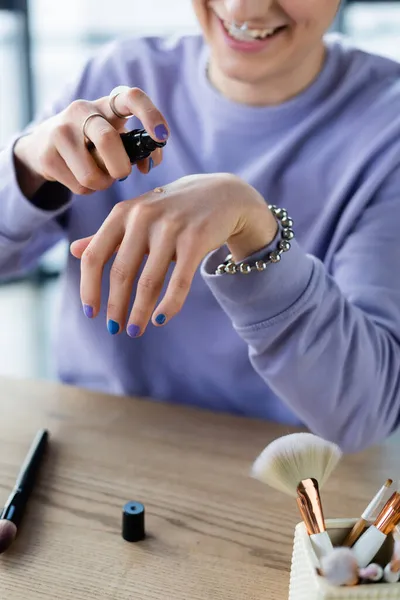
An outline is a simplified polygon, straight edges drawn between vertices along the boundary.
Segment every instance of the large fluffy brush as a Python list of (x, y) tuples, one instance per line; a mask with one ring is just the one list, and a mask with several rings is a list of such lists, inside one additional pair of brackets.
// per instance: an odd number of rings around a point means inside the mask
[(317, 480), (321, 488), (328, 479), (340, 460), (342, 453), (338, 446), (310, 433), (296, 433), (284, 436), (275, 440), (266, 447), (253, 464), (252, 475), (259, 480), (278, 490), (295, 497), (297, 496), (297, 487), (299, 482), (312, 477)]
[(318, 557), (332, 550), (332, 544), (326, 530), (319, 490), (319, 486), (323, 486), (340, 460), (342, 453), (338, 446), (310, 433), (297, 433), (280, 437), (267, 446), (255, 461), (252, 468), (252, 476), (264, 483), (291, 496), (298, 498), (298, 506), (312, 541), (314, 549)]

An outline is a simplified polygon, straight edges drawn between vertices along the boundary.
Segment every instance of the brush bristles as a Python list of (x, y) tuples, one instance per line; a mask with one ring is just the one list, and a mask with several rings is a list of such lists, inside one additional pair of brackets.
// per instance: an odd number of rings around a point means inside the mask
[(347, 548), (342, 548), (334, 548), (328, 555), (321, 557), (321, 573), (323, 577), (325, 577), (330, 584), (335, 586), (350, 585), (354, 584), (358, 578), (358, 567), (356, 559), (352, 551)]
[(363, 579), (370, 580), (368, 581), (376, 582), (381, 580), (383, 576), (383, 568), (379, 565), (375, 563), (370, 563), (367, 567), (359, 569), (359, 576)]
[(300, 481), (310, 478), (317, 479), (320, 488), (322, 487), (340, 460), (342, 453), (338, 446), (310, 433), (295, 433), (278, 438), (266, 447), (253, 464), (252, 471), (252, 476), (273, 488), (293, 496), (297, 496), (297, 487)]

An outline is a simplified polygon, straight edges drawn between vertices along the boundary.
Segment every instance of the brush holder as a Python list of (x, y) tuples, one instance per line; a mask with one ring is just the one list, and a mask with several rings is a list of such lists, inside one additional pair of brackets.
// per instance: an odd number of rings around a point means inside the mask
[[(305, 525), (302, 521), (296, 526), (295, 530), (289, 589), (289, 600), (339, 600), (350, 599), (400, 600), (400, 582), (391, 584), (383, 582), (362, 584), (352, 587), (346, 587), (332, 586), (322, 577), (318, 575), (316, 570), (319, 564), (317, 557), (312, 547)], [(358, 519), (326, 519), (326, 528), (334, 546), (340, 546), (355, 523)], [(384, 567), (390, 561), (393, 548), (393, 538), (389, 535), (373, 561)]]

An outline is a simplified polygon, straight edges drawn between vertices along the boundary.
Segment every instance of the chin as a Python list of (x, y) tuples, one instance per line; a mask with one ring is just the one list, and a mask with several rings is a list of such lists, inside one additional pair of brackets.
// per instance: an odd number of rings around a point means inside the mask
[(239, 60), (235, 57), (229, 58), (225, 55), (224, 57), (219, 57), (214, 54), (215, 63), (218, 69), (223, 76), (229, 79), (248, 84), (257, 84), (265, 81), (281, 71), (281, 68), (276, 63), (268, 65), (264, 64), (259, 66), (251, 61)]

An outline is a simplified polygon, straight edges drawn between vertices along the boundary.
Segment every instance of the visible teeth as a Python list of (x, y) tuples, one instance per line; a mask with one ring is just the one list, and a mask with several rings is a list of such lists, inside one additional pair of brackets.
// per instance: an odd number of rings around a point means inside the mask
[(246, 29), (245, 31), (241, 31), (234, 27), (229, 23), (223, 22), (225, 28), (229, 33), (233, 37), (240, 40), (247, 39), (256, 39), (265, 38), (269, 36), (273, 35), (278, 28), (272, 28), (260, 30), (254, 29)]
[(275, 29), (256, 30), (250, 30), (249, 32), (252, 37), (267, 37), (268, 35), (272, 35), (275, 31), (277, 29), (273, 28)]

